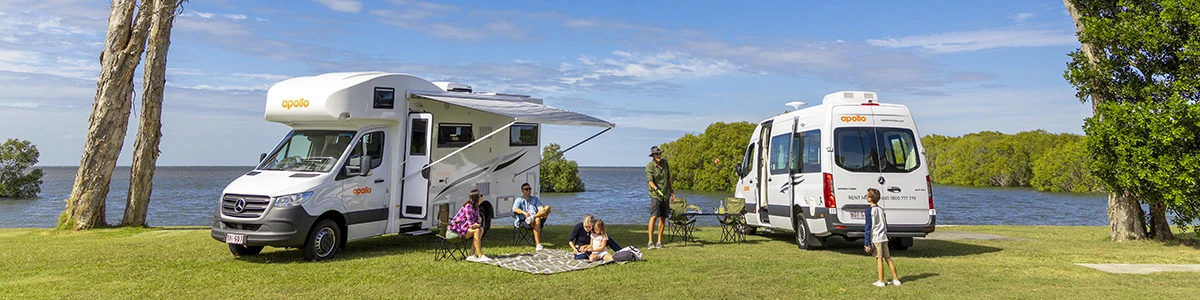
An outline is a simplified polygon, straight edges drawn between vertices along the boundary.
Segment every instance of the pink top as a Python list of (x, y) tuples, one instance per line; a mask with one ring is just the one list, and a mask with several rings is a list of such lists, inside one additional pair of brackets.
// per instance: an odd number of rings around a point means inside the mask
[(462, 207), (451, 221), (447, 228), (452, 231), (463, 236), (471, 225), (479, 223), (479, 217), (478, 212), (475, 206), (468, 203)]
[(594, 252), (602, 252), (604, 247), (605, 247), (608, 239), (606, 235), (591, 234), (591, 250)]

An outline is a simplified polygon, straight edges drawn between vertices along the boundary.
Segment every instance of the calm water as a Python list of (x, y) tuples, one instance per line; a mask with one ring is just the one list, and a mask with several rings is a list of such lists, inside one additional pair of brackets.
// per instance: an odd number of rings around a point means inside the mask
[[(978, 188), (935, 186), (934, 191), (939, 224), (988, 225), (1106, 225), (1106, 200), (1105, 195), (1045, 193), (1023, 188)], [(646, 224), (648, 217), (644, 169), (636, 168), (580, 168), (580, 175), (588, 188), (586, 193), (549, 193), (542, 195), (543, 200), (555, 208), (549, 224), (575, 224), (585, 213), (591, 213), (611, 224)], [(224, 187), (252, 167), (158, 167), (147, 221), (151, 226), (210, 225), (212, 213)], [(46, 167), (42, 191), (36, 199), (0, 199), (0, 227), (52, 227), (64, 208), (77, 169), (73, 167)], [(111, 223), (118, 223), (123, 212), (129, 177), (129, 167), (117, 167), (108, 197), (107, 219)], [(676, 194), (707, 210), (719, 205), (719, 201), (732, 193), (716, 193), (680, 191)], [(717, 225), (713, 218), (700, 218), (701, 225)]]

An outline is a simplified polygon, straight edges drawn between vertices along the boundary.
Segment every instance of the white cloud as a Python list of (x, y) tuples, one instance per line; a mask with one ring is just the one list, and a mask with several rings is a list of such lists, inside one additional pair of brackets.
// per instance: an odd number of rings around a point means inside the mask
[(1013, 18), (1019, 23), (1024, 22), (1029, 19), (1033, 17), (1035, 15), (1032, 13), (1019, 13)]
[(249, 19), (246, 15), (240, 14), (220, 14), (203, 12), (195, 11), (186, 11), (178, 15), (182, 18), (188, 18), (211, 19), (222, 19), (236, 21), (241, 21)]
[(362, 10), (362, 5), (361, 1), (355, 0), (314, 0), (317, 2), (335, 11), (346, 13), (356, 13)]
[[(677, 52), (661, 52), (648, 55), (639, 55), (621, 51), (614, 51), (613, 55), (617, 56), (617, 59), (606, 59), (602, 61), (599, 69), (592, 71), (593, 74), (610, 76), (631, 77), (642, 80), (651, 81), (700, 78), (724, 75), (735, 71), (736, 67), (726, 61), (701, 59)], [(583, 78), (590, 78), (586, 74)]]
[(1015, 47), (1036, 47), (1077, 45), (1078, 41), (1074, 33), (1055, 30), (1023, 29), (987, 29), (978, 31), (956, 32), (882, 39), (869, 39), (866, 43), (877, 46), (895, 48), (919, 47), (935, 53), (946, 53)]

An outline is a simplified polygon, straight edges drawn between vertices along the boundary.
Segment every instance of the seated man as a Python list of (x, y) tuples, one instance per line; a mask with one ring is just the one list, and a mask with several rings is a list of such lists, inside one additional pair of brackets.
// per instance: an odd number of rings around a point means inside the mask
[(512, 209), (514, 213), (517, 217), (514, 226), (529, 226), (533, 232), (536, 246), (535, 250), (542, 250), (543, 247), (540, 241), (541, 231), (545, 221), (550, 212), (550, 207), (542, 204), (539, 198), (531, 195), (531, 187), (528, 183), (522, 184), (522, 197), (517, 198)]

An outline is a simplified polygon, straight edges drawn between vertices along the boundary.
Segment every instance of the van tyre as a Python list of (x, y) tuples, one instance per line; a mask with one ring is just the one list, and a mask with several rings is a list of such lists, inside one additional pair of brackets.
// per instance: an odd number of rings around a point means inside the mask
[(228, 246), (231, 253), (235, 256), (251, 256), (259, 254), (263, 250), (264, 246), (249, 246), (229, 244)]
[(899, 238), (891, 238), (888, 244), (888, 249), (901, 250), (906, 250), (910, 248), (913, 244), (913, 237), (901, 237)]
[(492, 212), (489, 206), (485, 206), (481, 211), (480, 226), (482, 230), (482, 234), (485, 238), (490, 229), (492, 221)]
[(328, 219), (323, 219), (317, 223), (309, 233), (305, 243), (302, 247), (302, 253), (305, 259), (312, 261), (321, 261), (329, 259), (335, 256), (340, 249), (341, 245), (340, 240), (342, 235), (341, 228), (336, 222)]
[(802, 215), (797, 214), (793, 218), (794, 222), (796, 243), (799, 249), (804, 250), (813, 250), (820, 244), (815, 242), (815, 238), (811, 233)]

